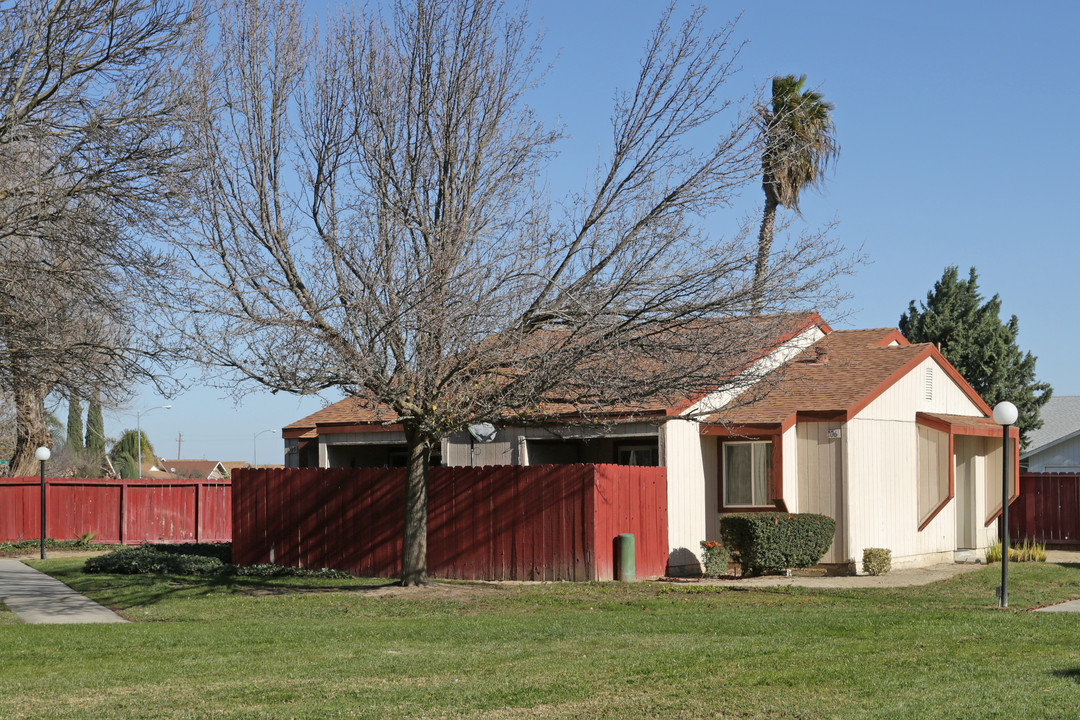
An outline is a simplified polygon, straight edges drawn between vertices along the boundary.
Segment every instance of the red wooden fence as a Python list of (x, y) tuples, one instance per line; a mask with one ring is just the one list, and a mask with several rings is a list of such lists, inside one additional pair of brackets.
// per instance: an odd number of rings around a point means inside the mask
[[(622, 532), (635, 534), (637, 576), (659, 576), (665, 572), (668, 553), (665, 469), (603, 465), (562, 465), (530, 467), (432, 468), (429, 488), (428, 569), (433, 577), (468, 579), (527, 580), (605, 580), (613, 578), (613, 540)], [(233, 559), (240, 564), (271, 562), (304, 567), (331, 567), (364, 576), (393, 577), (400, 575), (405, 469), (240, 469), (233, 472)]]
[(1020, 473), (1020, 496), (1009, 506), (1010, 541), (1028, 539), (1054, 546), (1080, 546), (1080, 473)]
[[(55, 539), (74, 539), (86, 533), (96, 533), (95, 542), (107, 544), (136, 544), (145, 542), (230, 541), (232, 535), (231, 480), (178, 479), (170, 480), (150, 479), (135, 480), (46, 478), (46, 535)], [(24, 477), (20, 478), (0, 478), (0, 541), (18, 541), (40, 538), (40, 478)]]

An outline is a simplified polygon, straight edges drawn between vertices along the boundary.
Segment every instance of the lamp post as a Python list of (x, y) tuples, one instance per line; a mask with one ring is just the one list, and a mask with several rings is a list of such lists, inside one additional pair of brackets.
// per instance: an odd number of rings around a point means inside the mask
[(141, 480), (143, 475), (142, 468), (142, 440), (143, 438), (141, 430), (141, 415), (157, 409), (171, 409), (172, 405), (167, 405), (157, 406), (141, 411), (137, 411), (137, 437), (138, 475)]
[(1018, 411), (1015, 405), (1008, 401), (1002, 401), (993, 408), (993, 420), (1002, 426), (1003, 459), (1002, 470), (1002, 513), (1001, 517), (1002, 529), (1002, 577), (999, 592), (999, 607), (1004, 608), (1008, 607), (1008, 574), (1009, 552), (1010, 547), (1008, 509), (1010, 493), (1009, 472), (1010, 468), (1009, 437), (1009, 428), (1018, 419)]
[(272, 429), (268, 429), (266, 430), (260, 431), (253, 434), (253, 465), (256, 470), (258, 468), (257, 457), (257, 448), (256, 441), (257, 437), (263, 434), (268, 433), (275, 433), (276, 431)]
[(40, 540), (40, 559), (46, 559), (46, 551), (45, 547), (46, 533), (46, 495), (45, 472), (45, 463), (51, 456), (51, 452), (48, 447), (42, 446), (36, 449), (35, 456), (40, 462), (40, 498), (41, 514), (40, 529), (41, 533)]

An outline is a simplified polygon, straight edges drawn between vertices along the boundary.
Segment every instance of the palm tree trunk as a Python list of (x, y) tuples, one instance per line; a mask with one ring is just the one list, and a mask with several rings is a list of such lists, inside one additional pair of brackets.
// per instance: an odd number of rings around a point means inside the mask
[(774, 237), (774, 227), (777, 210), (779, 204), (770, 192), (766, 192), (766, 199), (761, 226), (759, 232), (759, 245), (752, 291), (751, 313), (756, 315), (762, 311), (765, 280), (768, 268), (768, 262)]
[(431, 447), (431, 439), (423, 435), (416, 427), (406, 424), (405, 431), (408, 453), (408, 464), (405, 494), (405, 508), (401, 584), (406, 587), (427, 584), (427, 530), (428, 508), (428, 483)]

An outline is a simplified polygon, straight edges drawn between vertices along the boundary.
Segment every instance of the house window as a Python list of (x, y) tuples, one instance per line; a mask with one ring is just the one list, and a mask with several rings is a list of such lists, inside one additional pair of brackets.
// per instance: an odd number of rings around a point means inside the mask
[(772, 441), (767, 441), (723, 442), (723, 494), (725, 507), (761, 507), (771, 505), (769, 491), (772, 467)]
[(627, 444), (621, 444), (616, 447), (616, 463), (620, 465), (643, 466), (659, 466), (659, 458), (658, 443)]

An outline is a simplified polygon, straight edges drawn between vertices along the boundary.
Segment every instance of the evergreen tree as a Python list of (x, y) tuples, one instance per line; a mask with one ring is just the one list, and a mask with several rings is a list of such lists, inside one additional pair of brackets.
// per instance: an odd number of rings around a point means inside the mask
[(77, 455), (84, 449), (83, 438), (83, 426), (81, 414), (81, 405), (78, 398), (73, 395), (69, 398), (68, 405), (68, 415), (66, 431), (66, 445), (68, 449)]
[(105, 455), (105, 444), (104, 425), (99, 391), (95, 391), (89, 403), (86, 425), (85, 447), (99, 460)]
[(899, 329), (912, 343), (927, 342), (938, 344), (943, 354), (991, 407), (1004, 400), (1013, 402), (1020, 412), (1016, 425), (1020, 428), (1022, 444), (1026, 446), (1028, 433), (1043, 425), (1038, 417), (1039, 409), (1049, 400), (1052, 391), (1049, 384), (1037, 381), (1035, 375), (1036, 358), (1029, 352), (1023, 352), (1016, 343), (1018, 332), (1018, 319), (1014, 314), (1006, 324), (1000, 318), (1001, 301), (997, 293), (986, 303), (978, 290), (976, 269), (972, 266), (967, 281), (959, 279), (957, 266), (947, 267), (941, 280), (937, 282), (919, 309), (912, 300), (906, 313), (900, 317)]

